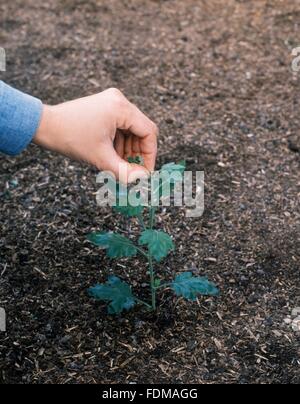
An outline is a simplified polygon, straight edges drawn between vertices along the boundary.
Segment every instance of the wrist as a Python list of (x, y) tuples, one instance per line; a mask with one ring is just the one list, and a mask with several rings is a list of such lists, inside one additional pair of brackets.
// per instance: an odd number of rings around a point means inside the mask
[(33, 139), (33, 143), (34, 143), (44, 148), (51, 149), (53, 148), (52, 142), (53, 134), (55, 131), (54, 127), (55, 125), (55, 107), (50, 106), (46, 105), (43, 105), (43, 108), (41, 120), (39, 127)]

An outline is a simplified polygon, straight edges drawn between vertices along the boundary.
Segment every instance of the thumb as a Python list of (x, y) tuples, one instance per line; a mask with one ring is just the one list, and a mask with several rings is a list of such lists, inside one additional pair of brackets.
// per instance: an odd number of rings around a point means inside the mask
[(127, 183), (133, 183), (140, 179), (144, 179), (149, 177), (150, 176), (150, 172), (144, 167), (136, 164), (131, 164), (124, 162), (127, 166), (128, 171), (128, 175), (127, 179), (128, 179)]
[(117, 180), (123, 183), (123, 184), (127, 184), (132, 183), (140, 179), (148, 178), (150, 176), (150, 172), (144, 167), (140, 165), (135, 164), (131, 164), (126, 161), (120, 157), (112, 145), (104, 151), (102, 148), (103, 155), (106, 156), (100, 168), (105, 171), (109, 171), (114, 174)]

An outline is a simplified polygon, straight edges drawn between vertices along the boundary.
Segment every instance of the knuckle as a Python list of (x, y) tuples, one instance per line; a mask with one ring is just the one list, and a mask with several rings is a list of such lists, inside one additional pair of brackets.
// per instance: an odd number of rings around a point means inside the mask
[(126, 98), (121, 91), (116, 88), (112, 88), (108, 90), (108, 91), (110, 95), (110, 98), (112, 105), (113, 106), (118, 110), (124, 111), (128, 105), (129, 103)]
[(123, 94), (119, 89), (112, 87), (113, 88), (109, 88), (107, 91), (111, 96), (113, 98), (117, 100), (123, 100), (121, 99), (125, 98)]

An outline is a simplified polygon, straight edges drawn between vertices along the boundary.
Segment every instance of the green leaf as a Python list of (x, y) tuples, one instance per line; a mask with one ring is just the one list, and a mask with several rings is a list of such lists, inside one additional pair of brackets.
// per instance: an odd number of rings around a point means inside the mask
[(107, 254), (109, 258), (115, 258), (132, 257), (137, 254), (137, 249), (135, 245), (127, 238), (121, 235), (113, 233), (99, 233), (95, 232), (97, 233), (92, 233), (88, 235), (87, 239), (95, 245), (103, 248), (107, 250)]
[(119, 314), (124, 310), (128, 310), (135, 306), (135, 299), (132, 293), (131, 288), (128, 284), (122, 281), (116, 276), (111, 276), (105, 284), (98, 284), (88, 290), (90, 296), (98, 300), (109, 302), (108, 309), (108, 314)]
[[(118, 185), (117, 183), (117, 187), (116, 189), (117, 193), (116, 198), (116, 206), (114, 206), (114, 210), (119, 213), (126, 217), (136, 217), (140, 216), (143, 212), (144, 210), (144, 206), (140, 205), (136, 206), (132, 206), (129, 202), (128, 191), (126, 195), (123, 192), (123, 190), (119, 183)], [(120, 202), (121, 198), (127, 198), (126, 206), (121, 206)]]
[(190, 272), (187, 272), (177, 275), (171, 286), (175, 292), (177, 296), (182, 296), (187, 299), (192, 301), (196, 300), (198, 295), (202, 295), (215, 296), (219, 294), (219, 291), (214, 283), (210, 282), (207, 278), (203, 277), (196, 277)]
[(142, 157), (141, 156), (138, 156), (134, 157), (130, 157), (127, 159), (130, 164), (144, 165), (144, 161)]
[[(182, 162), (176, 163), (173, 162), (163, 165), (160, 171), (161, 174), (168, 174), (162, 178), (160, 182), (159, 186), (153, 193), (158, 195), (159, 199), (163, 197), (169, 197), (169, 191), (172, 193), (174, 189), (175, 185), (179, 180), (182, 181), (183, 175), (185, 171), (186, 167), (186, 165), (185, 161), (180, 161)], [(177, 174), (179, 179), (177, 181), (176, 177), (176, 173)]]
[(125, 207), (121, 206), (115, 206), (114, 209), (117, 212), (121, 214), (126, 217), (136, 217), (140, 216), (143, 212), (144, 208), (143, 206), (136, 206), (138, 207), (129, 206)]
[(170, 251), (174, 250), (175, 248), (174, 244), (171, 238), (167, 233), (161, 231), (149, 230), (145, 230), (141, 235), (139, 242), (140, 245), (146, 245), (148, 248), (151, 255), (156, 261), (160, 261), (168, 255)]

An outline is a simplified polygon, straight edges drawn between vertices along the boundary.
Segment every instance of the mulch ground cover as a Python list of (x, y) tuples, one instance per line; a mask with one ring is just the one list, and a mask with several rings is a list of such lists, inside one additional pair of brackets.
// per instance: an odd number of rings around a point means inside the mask
[(8, 320), (7, 333), (0, 335), (0, 383), (300, 383), (299, 332), (289, 324), (288, 316), (300, 305), (299, 254), (300, 139), (299, 135), (300, 113), (299, 90), (300, 78), (291, 69), (292, 49), (300, 44), (299, 28), (300, 6), (296, 1), (188, 0), (112, 0), (108, 1), (54, 0), (17, 0), (0, 4), (0, 45), (7, 50), (7, 73), (1, 73), (1, 79), (40, 98), (51, 104), (100, 91), (112, 86), (120, 88), (126, 95), (157, 122), (160, 128), (159, 164), (185, 158), (189, 170), (204, 170), (206, 177), (206, 206), (204, 216), (198, 219), (186, 219), (184, 209), (168, 209), (159, 216), (158, 227), (170, 232), (178, 249), (157, 268), (166, 279), (184, 270), (207, 276), (219, 286), (222, 294), (217, 298), (201, 298), (194, 305), (177, 299), (168, 291), (160, 295), (158, 312), (150, 314), (138, 308), (122, 316), (107, 316), (105, 306), (88, 298), (87, 288), (113, 272), (125, 280), (131, 280), (134, 290), (147, 297), (145, 263), (140, 260), (109, 261), (104, 254), (85, 241), (86, 234), (95, 229), (111, 230), (123, 228), (124, 220), (110, 210), (99, 208), (96, 203), (96, 170), (70, 161), (32, 146), (18, 158), (0, 157), (0, 306), (6, 309)]

